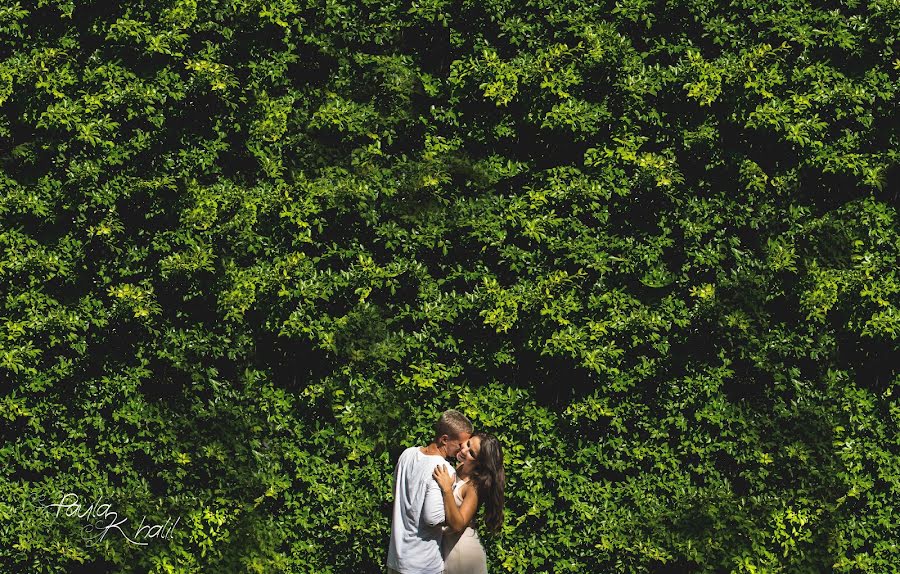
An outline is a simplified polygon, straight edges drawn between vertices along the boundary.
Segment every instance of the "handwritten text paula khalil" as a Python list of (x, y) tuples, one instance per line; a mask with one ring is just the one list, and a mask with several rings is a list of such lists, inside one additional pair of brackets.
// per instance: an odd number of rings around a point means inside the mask
[(148, 545), (148, 540), (157, 539), (170, 539), (174, 529), (181, 517), (177, 517), (173, 523), (170, 517), (162, 524), (146, 524), (146, 515), (142, 518), (136, 529), (129, 527), (127, 517), (120, 518), (118, 513), (114, 511), (109, 503), (101, 503), (102, 497), (98, 498), (88, 506), (83, 505), (75, 493), (65, 493), (58, 503), (49, 504), (44, 508), (55, 509), (55, 517), (62, 515), (68, 517), (75, 517), (88, 521), (85, 530), (91, 534), (88, 540), (92, 545), (101, 542), (111, 531), (115, 531), (128, 542), (135, 545)]

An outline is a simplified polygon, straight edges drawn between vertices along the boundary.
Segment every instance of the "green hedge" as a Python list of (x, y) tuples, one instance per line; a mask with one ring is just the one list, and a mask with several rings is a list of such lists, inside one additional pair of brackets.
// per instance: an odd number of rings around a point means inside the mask
[[(551, 1), (334, 0), (83, 2), (41, 0), (0, 5), (0, 572), (56, 572), (378, 572), (387, 557), (393, 462), (404, 446), (424, 443), (439, 411), (456, 406), (504, 443), (508, 476), (507, 520), (501, 534), (484, 536), (491, 572), (896, 573), (900, 508), (900, 239), (897, 186), (900, 149), (900, 4), (893, 0), (808, 3), (791, 0)], [(122, 531), (84, 531), (90, 520), (53, 510), (67, 492), (86, 505), (98, 497), (128, 522)], [(125, 540), (144, 516), (148, 525), (181, 519), (169, 534), (138, 547)]]

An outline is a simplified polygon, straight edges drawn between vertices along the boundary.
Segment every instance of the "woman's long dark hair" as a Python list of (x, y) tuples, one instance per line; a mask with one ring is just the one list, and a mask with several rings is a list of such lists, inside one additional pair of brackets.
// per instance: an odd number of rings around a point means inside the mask
[(471, 436), (480, 438), (480, 449), (476, 458), (477, 464), (471, 478), (477, 488), (479, 500), (483, 501), (485, 508), (484, 521), (489, 530), (494, 532), (498, 531), (502, 525), (504, 517), (504, 489), (506, 480), (503, 462), (503, 455), (499, 440), (494, 435), (478, 432)]

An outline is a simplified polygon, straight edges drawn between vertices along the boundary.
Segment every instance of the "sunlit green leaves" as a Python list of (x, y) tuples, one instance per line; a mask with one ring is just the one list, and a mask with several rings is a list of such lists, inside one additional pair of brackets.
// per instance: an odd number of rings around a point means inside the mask
[[(0, 563), (9, 571), (147, 571), (364, 572), (381, 570), (386, 553), (393, 454), (428, 439), (439, 411), (455, 406), (502, 440), (508, 470), (507, 519), (500, 534), (482, 536), (492, 568), (513, 572), (892, 572), (896, 507), (900, 293), (896, 198), (897, 5), (888, 0), (821, 7), (789, 2), (463, 2), (208, 2), (140, 1), (97, 11), (68, 2), (13, 3), (0, 9), (0, 136), (0, 378), (10, 389), (0, 400), (0, 541)], [(139, 554), (119, 545), (86, 546), (77, 520), (52, 524), (34, 508), (16, 506), (36, 493), (50, 500), (64, 490), (113, 495), (130, 517), (182, 514), (182, 529)]]

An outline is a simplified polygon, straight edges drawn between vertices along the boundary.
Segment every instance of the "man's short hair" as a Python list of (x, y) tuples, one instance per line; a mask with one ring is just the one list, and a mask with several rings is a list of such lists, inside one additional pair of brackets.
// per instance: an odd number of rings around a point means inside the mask
[(445, 434), (452, 438), (458, 437), (462, 433), (472, 434), (474, 428), (470, 420), (460, 412), (452, 409), (444, 412), (439, 418), (435, 425), (435, 441)]

